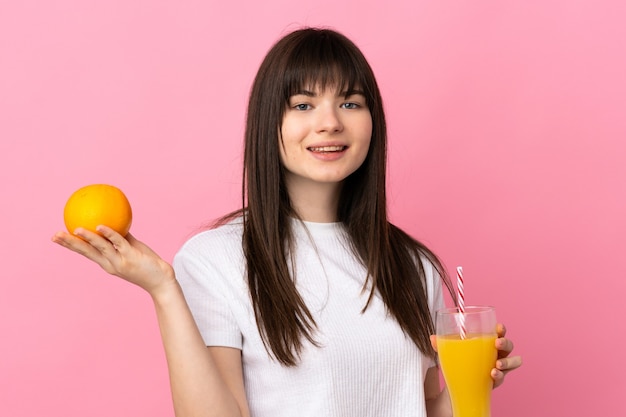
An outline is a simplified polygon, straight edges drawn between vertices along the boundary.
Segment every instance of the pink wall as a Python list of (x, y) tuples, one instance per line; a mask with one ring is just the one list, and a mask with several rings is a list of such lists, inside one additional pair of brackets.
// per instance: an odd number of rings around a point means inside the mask
[(3, 267), (0, 290), (0, 416), (172, 416), (167, 374), (151, 303), (146, 294), (49, 242), (50, 236), (62, 227), (62, 206), (73, 189), (92, 182), (108, 182), (122, 187), (130, 198), (136, 215), (132, 231), (168, 260), (189, 235), (205, 222), (233, 208), (239, 203), (242, 129), (247, 92), (263, 53), (280, 35), (303, 24), (334, 26), (361, 45), (378, 75), (388, 111), (391, 138), (390, 201), (393, 220), (433, 247), (451, 270), (459, 263), (465, 267), (468, 303), (494, 303), (526, 363), (494, 395), (495, 417), (623, 415), (626, 362), (623, 349), (625, 219), (626, 207), (626, 24), (626, 9), (621, 1), (434, 1), (376, 2), (323, 0), (306, 3), (281, 0), (251, 2), (114, 0), (104, 2), (22, 0), (0, 4), (0, 141), (3, 237), (0, 241)]

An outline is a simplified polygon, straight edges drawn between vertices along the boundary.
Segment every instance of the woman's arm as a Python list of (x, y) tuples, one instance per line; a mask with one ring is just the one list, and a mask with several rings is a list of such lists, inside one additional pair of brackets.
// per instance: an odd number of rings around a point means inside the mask
[(101, 266), (104, 270), (139, 286), (148, 292), (153, 299), (168, 365), (172, 395), (176, 416), (181, 417), (219, 416), (230, 417), (248, 417), (249, 413), (244, 391), (240, 350), (229, 348), (207, 348), (204, 343), (177, 281), (172, 267), (149, 248), (129, 234), (125, 238), (106, 227), (99, 227), (100, 235), (81, 229), (75, 231), (76, 236), (63, 232), (56, 233), (52, 241), (84, 256)]
[(223, 347), (206, 347), (177, 282), (174, 282), (170, 288), (153, 296), (155, 306), (168, 366), (174, 409), (177, 417), (222, 416), (245, 417), (249, 416), (244, 390), (241, 353), (239, 349)]
[(425, 379), (424, 386), (424, 390), (426, 405), (427, 417), (452, 417), (452, 410), (448, 392), (446, 386), (442, 391), (440, 386), (439, 369), (436, 367), (432, 367), (428, 369)]

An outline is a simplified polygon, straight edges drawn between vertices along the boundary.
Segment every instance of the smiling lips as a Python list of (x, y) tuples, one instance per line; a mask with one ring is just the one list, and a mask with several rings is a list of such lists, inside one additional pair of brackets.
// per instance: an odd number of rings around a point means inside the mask
[(346, 147), (348, 146), (323, 146), (319, 147), (309, 147), (308, 149), (313, 152), (320, 153), (324, 153), (339, 152), (343, 151), (348, 148)]

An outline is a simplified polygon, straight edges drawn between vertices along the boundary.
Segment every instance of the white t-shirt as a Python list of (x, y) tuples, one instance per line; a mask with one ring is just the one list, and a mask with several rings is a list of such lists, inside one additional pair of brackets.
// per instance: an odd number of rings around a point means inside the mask
[[(173, 264), (188, 303), (207, 346), (227, 346), (242, 350), (245, 389), (252, 417), (426, 417), (423, 385), (425, 373), (435, 363), (422, 354), (393, 318), (388, 315), (381, 299), (375, 295), (366, 311), (362, 312), (369, 294), (363, 287), (367, 271), (355, 258), (343, 234), (341, 223), (303, 223), (293, 221), (296, 243), (296, 261), (295, 279), (297, 288), (318, 325), (314, 336), (320, 347), (306, 343), (298, 367), (284, 367), (267, 353), (256, 325), (245, 276), (245, 261), (242, 249), (242, 224), (238, 221), (201, 233), (188, 240), (176, 255)], [(429, 308), (432, 313), (444, 305), (440, 280), (431, 264), (424, 259), (428, 291)]]

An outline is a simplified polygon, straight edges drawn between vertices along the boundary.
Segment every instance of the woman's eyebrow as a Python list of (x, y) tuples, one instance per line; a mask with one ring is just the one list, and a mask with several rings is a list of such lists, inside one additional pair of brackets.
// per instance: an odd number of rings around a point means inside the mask
[[(350, 89), (352, 90), (347, 90), (339, 92), (337, 95), (339, 97), (344, 97), (344, 98), (356, 95), (366, 96), (362, 90), (354, 89)], [(319, 94), (316, 92), (308, 90), (299, 90), (292, 94), (292, 96), (294, 96), (301, 95), (309, 97), (317, 97)]]
[(316, 97), (318, 94), (312, 91), (306, 90), (299, 90), (292, 94), (292, 96), (303, 95), (309, 97)]
[(366, 96), (362, 90), (355, 89), (351, 89), (353, 90), (347, 90), (340, 93), (339, 96), (348, 97), (356, 95)]

